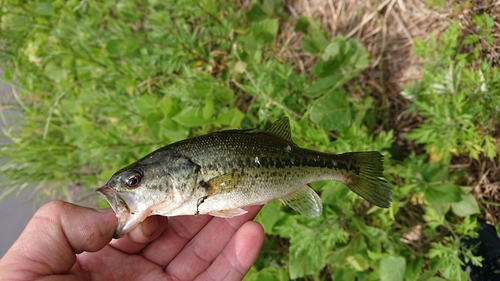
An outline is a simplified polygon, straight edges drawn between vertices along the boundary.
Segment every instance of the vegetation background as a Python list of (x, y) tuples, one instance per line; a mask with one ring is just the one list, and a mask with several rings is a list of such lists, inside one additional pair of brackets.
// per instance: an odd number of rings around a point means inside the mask
[(12, 86), (17, 103), (3, 103), (3, 117), (9, 125), (2, 129), (13, 144), (1, 146), (2, 157), (8, 161), (0, 169), (9, 179), (5, 181), (2, 196), (34, 187), (39, 193), (80, 203), (99, 205), (93, 190), (105, 182), (115, 171), (157, 148), (188, 137), (228, 128), (262, 128), (284, 115), (290, 116), (294, 140), (301, 146), (329, 152), (380, 150), (385, 156), (386, 177), (393, 187), (394, 197), (391, 209), (374, 208), (339, 184), (322, 181), (313, 185), (323, 199), (324, 211), (320, 219), (306, 219), (278, 202), (267, 204), (256, 218), (265, 228), (267, 239), (258, 260), (245, 280), (467, 280), (462, 267), (466, 261), (478, 265), (482, 260), (460, 246), (460, 237), (476, 236), (477, 218), (483, 218), (500, 229), (500, 179), (498, 149), (500, 142), (499, 3), (490, 1), (398, 0), (372, 1), (350, 0), (309, 1), (121, 0), (0, 0), (0, 58), (4, 72), (1, 79)]

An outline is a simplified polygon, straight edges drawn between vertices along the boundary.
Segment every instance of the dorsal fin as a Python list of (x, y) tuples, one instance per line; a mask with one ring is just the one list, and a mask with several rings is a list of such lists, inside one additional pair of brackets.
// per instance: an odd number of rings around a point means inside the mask
[(283, 138), (291, 142), (292, 142), (290, 125), (288, 117), (284, 116), (285, 117), (282, 117), (276, 121), (269, 127), (262, 131), (265, 133), (271, 134), (281, 138)]

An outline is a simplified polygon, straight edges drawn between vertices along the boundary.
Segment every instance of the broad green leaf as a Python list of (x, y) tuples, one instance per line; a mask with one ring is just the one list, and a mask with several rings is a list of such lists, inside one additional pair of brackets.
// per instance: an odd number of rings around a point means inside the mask
[(313, 27), (309, 30), (308, 36), (302, 37), (301, 42), (301, 46), (304, 50), (312, 55), (316, 55), (321, 53), (324, 49), (327, 46), (328, 42), (324, 33), (317, 28)]
[(404, 257), (398, 256), (388, 256), (390, 257), (383, 258), (380, 262), (380, 281), (403, 281), (406, 268), (406, 261)]
[(262, 6), (257, 3), (254, 3), (251, 8), (250, 10), (249, 10), (245, 13), (247, 18), (250, 22), (257, 22), (263, 20), (267, 18), (267, 15), (262, 8)]
[(157, 102), (153, 96), (149, 95), (142, 95), (136, 99), (131, 103), (132, 107), (131, 109), (135, 111), (139, 114), (143, 116), (147, 116), (152, 112), (157, 111)]
[(241, 122), (244, 118), (244, 114), (238, 109), (234, 108), (226, 112), (220, 113), (217, 118), (217, 123), (218, 121), (221, 125), (225, 125), (228, 126), (232, 128), (240, 128)]
[(254, 54), (258, 50), (259, 46), (259, 44), (250, 29), (245, 35), (243, 39), (243, 46), (245, 51), (250, 54)]
[(423, 167), (423, 168), (421, 173), (424, 180), (429, 183), (441, 181), (443, 181), (446, 177), (448, 173), (446, 166), (441, 163), (435, 162), (427, 164)]
[(328, 130), (335, 130), (340, 131), (347, 127), (351, 124), (351, 113), (349, 103), (343, 90), (335, 90), (329, 92), (324, 96), (314, 101), (313, 104), (309, 110), (309, 114), (312, 121), (318, 124)]
[(276, 19), (266, 19), (252, 24), (251, 31), (255, 40), (261, 44), (268, 44), (272, 42), (277, 33), (278, 29), (278, 20)]
[(203, 118), (205, 119), (210, 120), (214, 113), (214, 101), (212, 96), (207, 96), (205, 100), (205, 104), (203, 108)]
[(369, 263), (365, 256), (358, 253), (359, 254), (357, 254), (350, 256), (347, 257), (346, 260), (355, 270), (359, 271), (363, 271), (368, 269), (369, 265)]
[(160, 137), (161, 120), (162, 121), (164, 117), (163, 112), (159, 111), (157, 112), (153, 112), (148, 115), (146, 119), (146, 122), (151, 133), (158, 141)]
[(165, 116), (169, 116), (169, 115), (171, 112), (172, 106), (173, 108), (173, 103), (172, 99), (168, 98), (164, 98), (166, 99), (162, 100), (159, 106), (159, 110), (161, 110)]
[(190, 107), (192, 108), (187, 108), (182, 111), (178, 114), (171, 118), (175, 121), (181, 125), (189, 128), (192, 127), (197, 127), (209, 124), (211, 122), (208, 120), (203, 118), (202, 110), (199, 108), (194, 108)]
[(312, 97), (317, 97), (332, 89), (336, 89), (340, 84), (341, 78), (339, 74), (333, 74), (329, 76), (316, 79), (306, 88), (305, 93), (307, 96)]
[(444, 183), (446, 184), (433, 185), (429, 187), (425, 190), (425, 197), (428, 202), (433, 205), (437, 205), (449, 203), (458, 202), (462, 199), (461, 194), (462, 192), (460, 188), (452, 183)]
[(263, 227), (266, 233), (270, 234), (274, 234), (273, 229), (274, 226), (281, 216), (281, 212), (280, 205), (282, 204), (279, 200), (275, 200), (267, 204), (265, 204), (256, 217), (255, 220), (259, 222)]
[(425, 260), (423, 256), (416, 256), (416, 257), (408, 259), (407, 257), (406, 263), (405, 280), (417, 280), (417, 278), (421, 273), (423, 269), (424, 263)]
[(454, 213), (458, 216), (463, 217), (475, 214), (479, 214), (480, 212), (477, 202), (475, 198), (472, 194), (468, 193), (470, 194), (462, 194), (461, 197), (461, 201), (454, 203), (451, 204), (451, 207)]
[(299, 17), (295, 24), (294, 31), (304, 33), (302, 34), (307, 34), (308, 32), (308, 28), (310, 24), (309, 19), (303, 15)]
[(360, 279), (357, 279), (357, 272), (354, 268), (350, 267), (343, 266), (341, 267), (334, 267), (332, 271), (332, 279), (334, 280), (351, 281), (355, 281)]
[(218, 5), (217, 5), (215, 0), (201, 0), (199, 3), (203, 10), (207, 12), (213, 16), (217, 18), (218, 18)]

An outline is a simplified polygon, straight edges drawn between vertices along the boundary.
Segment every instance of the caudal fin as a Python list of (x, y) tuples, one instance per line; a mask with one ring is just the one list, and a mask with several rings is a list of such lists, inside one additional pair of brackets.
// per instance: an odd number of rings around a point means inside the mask
[(366, 152), (351, 152), (339, 155), (348, 159), (356, 166), (356, 172), (347, 173), (345, 183), (349, 189), (373, 204), (380, 207), (387, 208), (389, 207), (392, 200), (392, 193), (391, 188), (387, 182), (383, 177), (383, 157), (378, 151), (370, 151)]

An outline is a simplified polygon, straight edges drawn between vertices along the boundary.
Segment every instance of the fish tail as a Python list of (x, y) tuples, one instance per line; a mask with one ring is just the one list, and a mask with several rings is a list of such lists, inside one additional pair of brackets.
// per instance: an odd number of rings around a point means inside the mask
[(383, 155), (376, 151), (369, 151), (365, 152), (351, 152), (338, 155), (346, 160), (347, 163), (351, 163), (351, 167), (345, 175), (344, 184), (352, 191), (375, 205), (385, 208), (389, 207), (392, 200), (392, 193), (391, 188), (387, 182), (383, 177)]

